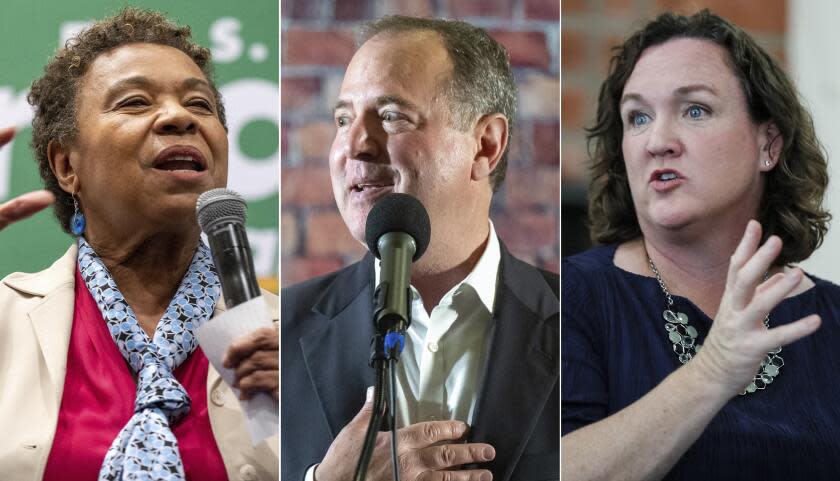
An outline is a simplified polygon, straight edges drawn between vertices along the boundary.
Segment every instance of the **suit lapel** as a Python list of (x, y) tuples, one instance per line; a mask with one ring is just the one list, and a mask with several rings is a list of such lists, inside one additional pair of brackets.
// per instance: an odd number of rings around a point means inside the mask
[(372, 317), (373, 311), (373, 285), (374, 279), (373, 256), (367, 255), (362, 261), (339, 273), (313, 307), (313, 315), (321, 319), (316, 330), (301, 337), (300, 342), (307, 370), (333, 437), (353, 418), (364, 403), (366, 388), (374, 384), (374, 371), (367, 363), (370, 356), (370, 342), (373, 331)]
[(556, 320), (559, 314), (559, 301), (536, 269), (512, 257), (502, 245), (502, 256), (496, 304), (493, 315), (494, 331), (486, 369), (470, 436), (470, 441), (490, 443), (496, 450), (496, 459), (486, 467), (497, 473), (502, 473), (501, 481), (509, 479), (543, 410), (554, 408), (545, 404), (558, 380), (559, 366), (559, 334)]
[(29, 318), (36, 336), (51, 381), (49, 389), (44, 390), (52, 394), (52, 400), (56, 403), (51, 407), (57, 411), (59, 407), (63, 390), (69, 344), (70, 334), (73, 319), (74, 289), (72, 284), (53, 292), (45, 298), (44, 302), (28, 313)]
[(45, 270), (34, 274), (28, 274), (5, 280), (6, 284), (17, 291), (34, 296), (42, 297), (44, 299), (27, 313), (28, 317), (49, 376), (49, 384), (42, 386), (43, 391), (48, 397), (47, 402), (52, 412), (57, 412), (60, 406), (64, 383), (69, 342), (74, 312), (74, 279), (76, 264), (77, 249), (74, 243), (62, 257)]

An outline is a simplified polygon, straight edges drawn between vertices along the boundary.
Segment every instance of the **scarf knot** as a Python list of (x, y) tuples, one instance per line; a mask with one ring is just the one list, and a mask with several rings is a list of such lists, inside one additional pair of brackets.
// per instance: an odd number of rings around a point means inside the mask
[(79, 237), (79, 270), (103, 317), (113, 340), (137, 377), (137, 389), (133, 415), (117, 436), (108, 451), (99, 474), (99, 480), (140, 480), (183, 481), (185, 477), (177, 441), (170, 427), (189, 414), (191, 402), (187, 392), (172, 373), (198, 346), (193, 331), (210, 318), (221, 291), (219, 281), (214, 269), (209, 249), (203, 244), (199, 245), (190, 265), (173, 298), (150, 338), (139, 324), (133, 311), (124, 298), (107, 268), (83, 237)]

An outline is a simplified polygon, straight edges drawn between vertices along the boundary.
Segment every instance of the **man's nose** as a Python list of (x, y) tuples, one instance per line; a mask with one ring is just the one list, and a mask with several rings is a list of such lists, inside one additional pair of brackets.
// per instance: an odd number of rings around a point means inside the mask
[(378, 139), (378, 118), (374, 120), (371, 116), (362, 115), (356, 118), (350, 126), (346, 139), (346, 156), (350, 159), (369, 161), (375, 160), (379, 156), (380, 150)]

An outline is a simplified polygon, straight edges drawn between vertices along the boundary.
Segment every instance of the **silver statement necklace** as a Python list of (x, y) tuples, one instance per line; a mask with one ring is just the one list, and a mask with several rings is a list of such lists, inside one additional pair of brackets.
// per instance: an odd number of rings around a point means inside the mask
[[(689, 324), (686, 314), (673, 310), (674, 301), (666, 285), (652, 259), (648, 256), (649, 265), (667, 299), (667, 305), (662, 315), (665, 321), (665, 329), (680, 363), (685, 364), (700, 350), (701, 344), (697, 343), (698, 331)], [(767, 353), (752, 381), (741, 394), (753, 393), (766, 388), (780, 372), (781, 368), (784, 364), (783, 358), (778, 355), (781, 351), (782, 347), (778, 347)], [(765, 327), (769, 329), (769, 313), (764, 320)]]

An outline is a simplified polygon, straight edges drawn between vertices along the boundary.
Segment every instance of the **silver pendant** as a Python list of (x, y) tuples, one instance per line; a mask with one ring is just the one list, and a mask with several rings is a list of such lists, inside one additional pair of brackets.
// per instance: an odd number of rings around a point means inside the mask
[[(666, 309), (663, 313), (663, 317), (666, 321), (664, 325), (669, 339), (673, 345), (673, 349), (681, 364), (687, 364), (699, 350), (701, 345), (696, 343), (698, 332), (693, 326), (689, 325), (687, 316), (681, 312)], [(777, 355), (782, 351), (780, 346), (767, 353), (753, 379), (741, 394), (743, 395), (765, 389), (779, 374), (784, 363), (783, 357)], [(768, 327), (769, 321), (769, 315), (765, 320), (765, 326)]]

